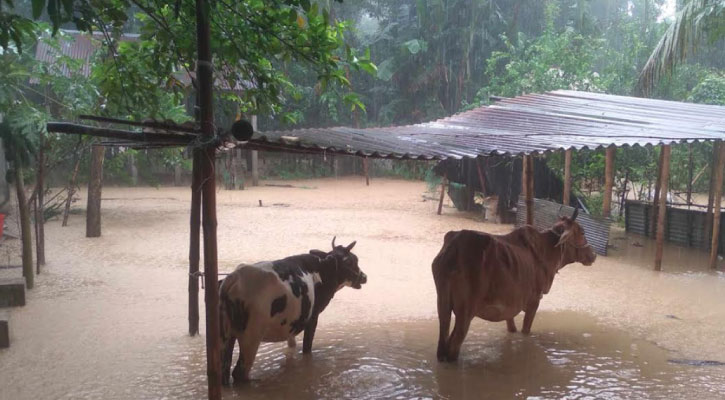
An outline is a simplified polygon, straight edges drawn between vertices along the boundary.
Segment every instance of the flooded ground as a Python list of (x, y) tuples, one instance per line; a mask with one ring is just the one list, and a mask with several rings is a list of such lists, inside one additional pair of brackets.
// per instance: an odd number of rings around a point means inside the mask
[[(299, 348), (290, 351), (284, 343), (263, 345), (252, 372), (253, 384), (223, 390), (225, 399), (447, 398), (451, 399), (552, 398), (683, 398), (720, 399), (725, 394), (725, 367), (716, 365), (689, 366), (696, 360), (725, 362), (725, 274), (706, 270), (707, 254), (675, 247), (667, 248), (662, 273), (651, 271), (652, 260), (646, 239), (614, 232), (612, 256), (599, 258), (593, 266), (569, 265), (557, 277), (550, 294), (544, 298), (530, 336), (506, 333), (505, 324), (475, 320), (457, 364), (439, 364), (435, 359), (437, 332), (434, 288), (429, 266), (447, 230), (467, 228), (504, 233), (512, 227), (486, 224), (448, 207), (442, 216), (435, 215), (435, 201), (424, 201), (424, 183), (377, 179), (367, 188), (359, 178), (289, 182), (297, 188), (260, 187), (242, 191), (218, 191), (220, 271), (231, 271), (236, 264), (286, 256), (315, 248), (326, 249), (335, 234), (341, 242), (358, 241), (355, 251), (370, 281), (361, 290), (343, 289), (321, 317), (312, 356), (302, 356)], [(57, 220), (47, 224), (47, 264), (24, 308), (11, 310), (11, 349), (0, 350), (0, 399), (196, 399), (206, 397), (205, 337), (187, 337), (188, 189), (182, 188), (104, 189), (103, 238), (85, 239), (83, 215), (73, 215), (66, 229)]]

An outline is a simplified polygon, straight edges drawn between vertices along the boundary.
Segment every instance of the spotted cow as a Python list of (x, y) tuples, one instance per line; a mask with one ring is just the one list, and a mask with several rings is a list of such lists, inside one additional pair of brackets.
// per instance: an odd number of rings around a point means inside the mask
[(333, 237), (331, 252), (312, 250), (307, 254), (297, 255), (274, 261), (262, 262), (250, 265), (242, 264), (220, 283), (220, 311), (222, 344), (222, 379), (224, 384), (229, 384), (233, 349), (236, 341), (240, 344), (240, 356), (232, 374), (235, 382), (247, 381), (259, 346), (261, 342), (279, 342), (287, 340), (289, 347), (296, 346), (295, 336), (304, 330), (303, 343), (303, 353), (310, 353), (319, 315), (327, 306), (337, 291), (346, 286), (359, 289), (368, 279), (358, 266), (358, 259), (351, 251), (356, 241), (347, 246), (336, 246)]

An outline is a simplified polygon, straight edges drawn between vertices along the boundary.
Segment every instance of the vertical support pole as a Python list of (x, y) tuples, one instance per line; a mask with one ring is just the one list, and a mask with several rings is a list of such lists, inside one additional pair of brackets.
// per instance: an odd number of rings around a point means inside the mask
[(611, 205), (614, 176), (614, 161), (616, 149), (616, 146), (611, 146), (606, 149), (605, 164), (605, 185), (603, 197), (602, 211), (603, 217), (608, 218), (611, 216)]
[(92, 154), (90, 175), (88, 189), (86, 227), (86, 237), (101, 237), (101, 201), (102, 191), (103, 167), (105, 152), (105, 147), (98, 145), (92, 145)]
[[(259, 186), (258, 151), (256, 150), (251, 150), (251, 156), (252, 178), (252, 186)], [(257, 116), (253, 115), (251, 119), (252, 126), (255, 133), (257, 130)]]
[(526, 225), (534, 225), (534, 198), (533, 157), (530, 155), (525, 155), (523, 161), (523, 179), (526, 207)]
[(661, 185), (661, 172), (663, 163), (663, 159), (664, 155), (662, 149), (661, 149), (659, 157), (657, 173), (654, 196), (652, 205), (651, 210), (652, 214), (650, 220), (650, 227), (649, 231), (652, 237), (654, 236), (656, 227), (658, 212), (659, 201)]
[(693, 170), (694, 166), (693, 155), (693, 144), (689, 142), (688, 149), (688, 180), (687, 185), (686, 202), (688, 206), (689, 210), (692, 203), (691, 199), (693, 183)]
[(369, 161), (368, 157), (364, 157), (363, 160), (363, 168), (365, 176), (366, 184), (366, 186), (369, 186), (370, 182), (369, 173)]
[[(207, 284), (205, 288), (206, 318), (207, 369), (208, 385), (208, 399), (213, 400), (221, 400), (221, 343), (219, 317), (219, 302), (217, 260), (217, 235), (215, 161), (216, 150), (214, 146), (208, 146), (201, 149), (202, 219), (204, 250), (204, 271)], [(210, 4), (208, 0), (196, 0), (196, 14), (198, 58), (197, 62), (198, 92), (200, 108), (201, 135), (204, 141), (210, 141), (214, 134), (213, 101), (212, 87), (213, 83), (209, 19)]]
[(132, 186), (137, 186), (138, 184), (138, 168), (136, 162), (135, 154), (133, 152), (130, 152), (128, 160), (129, 164), (129, 171), (131, 176), (131, 180)]
[(715, 185), (714, 180), (716, 173), (717, 164), (717, 160), (719, 155), (719, 142), (713, 142), (713, 151), (712, 158), (710, 164), (710, 180), (709, 185), (708, 204), (706, 212), (705, 229), (705, 238), (711, 237), (712, 231), (711, 231), (713, 220), (714, 189)]
[(477, 157), (475, 160), (476, 164), (479, 181), (480, 187), (481, 185), (481, 192), (484, 197), (486, 195), (485, 178), (481, 165), (481, 159)]
[(44, 191), (45, 185), (44, 180), (45, 176), (45, 134), (41, 132), (39, 144), (38, 159), (37, 182), (37, 191), (36, 230), (36, 251), (37, 273), (40, 274), (40, 266), (45, 265), (44, 226)]
[(201, 203), (201, 153), (199, 149), (194, 149), (193, 154), (193, 166), (192, 171), (190, 223), (189, 273), (189, 283), (188, 287), (189, 297), (189, 308), (188, 312), (189, 330), (189, 335), (194, 336), (199, 333), (199, 289), (198, 278), (200, 254), (200, 225)]
[(663, 251), (663, 245), (665, 233), (666, 198), (667, 198), (666, 194), (668, 190), (670, 155), (670, 145), (662, 145), (662, 155), (660, 171), (660, 192), (657, 219), (656, 242), (655, 264), (653, 268), (657, 271), (661, 271), (661, 267)]
[(443, 180), (442, 178), (441, 185), (441, 190), (439, 202), (437, 212), (438, 215), (441, 215), (446, 186), (447, 184), (447, 173), (444, 173)]
[(564, 182), (563, 197), (562, 204), (568, 206), (570, 205), (571, 181), (571, 170), (572, 152), (572, 148), (565, 150), (564, 171)]
[(712, 237), (710, 253), (710, 261), (709, 266), (713, 269), (717, 267), (717, 261), (719, 246), (720, 225), (721, 213), (722, 193), (723, 169), (725, 166), (725, 146), (720, 142), (715, 143), (718, 149), (717, 165), (714, 171), (713, 209), (712, 232)]

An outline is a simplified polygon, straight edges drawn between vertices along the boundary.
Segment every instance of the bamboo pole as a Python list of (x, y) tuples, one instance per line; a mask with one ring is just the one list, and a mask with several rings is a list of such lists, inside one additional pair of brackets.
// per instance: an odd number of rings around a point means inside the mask
[(193, 153), (192, 182), (191, 187), (192, 194), (191, 199), (190, 222), (189, 274), (189, 283), (188, 287), (189, 297), (189, 308), (188, 312), (189, 330), (189, 335), (194, 336), (199, 333), (199, 288), (198, 279), (200, 252), (200, 224), (201, 202), (201, 155), (200, 150), (196, 149)]
[(523, 159), (523, 182), (525, 196), (526, 210), (526, 224), (530, 225), (534, 225), (534, 196), (533, 157), (530, 155), (525, 155)]
[(606, 149), (605, 164), (605, 185), (603, 197), (602, 212), (603, 217), (611, 217), (611, 205), (614, 176), (614, 161), (616, 149), (616, 146), (611, 146)]
[(570, 205), (571, 181), (571, 170), (572, 152), (572, 148), (565, 150), (564, 175), (564, 182), (563, 197), (562, 204), (568, 206)]
[(444, 173), (443, 180), (442, 178), (441, 185), (441, 191), (440, 196), (437, 213), (439, 215), (441, 215), (446, 186), (447, 184), (447, 173)]
[(715, 142), (718, 149), (717, 167), (714, 171), (714, 192), (713, 196), (714, 200), (713, 210), (712, 231), (712, 236), (709, 266), (713, 269), (717, 267), (717, 261), (719, 246), (720, 224), (721, 214), (722, 192), (723, 170), (725, 166), (725, 146), (720, 142)]
[(660, 168), (660, 191), (657, 220), (656, 241), (656, 248), (654, 269), (657, 271), (661, 271), (662, 258), (663, 252), (663, 245), (665, 233), (666, 198), (667, 198), (666, 194), (668, 190), (670, 155), (670, 145), (662, 145), (662, 158)]
[[(202, 223), (204, 234), (204, 266), (205, 278), (207, 283), (205, 292), (206, 314), (207, 374), (208, 380), (208, 399), (213, 400), (221, 400), (221, 375), (219, 307), (217, 257), (216, 182), (214, 172), (216, 151), (214, 146), (207, 146), (201, 150), (202, 208)], [(204, 140), (211, 141), (214, 135), (212, 61), (210, 43), (209, 13), (210, 7), (207, 0), (196, 0), (197, 45), (198, 51), (197, 72), (202, 136)]]

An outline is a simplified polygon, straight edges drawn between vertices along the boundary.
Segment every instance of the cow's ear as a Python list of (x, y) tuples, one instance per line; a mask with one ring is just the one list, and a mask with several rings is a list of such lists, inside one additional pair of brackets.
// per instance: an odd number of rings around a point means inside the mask
[(319, 250), (314, 250), (314, 249), (309, 251), (310, 254), (318, 257), (322, 259), (324, 259), (327, 255), (328, 254), (324, 252)]
[(567, 229), (560, 235), (560, 239), (558, 242), (556, 246), (560, 246), (567, 242), (570, 238), (572, 233), (572, 230), (571, 229)]

